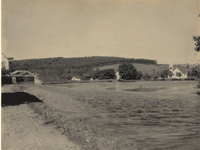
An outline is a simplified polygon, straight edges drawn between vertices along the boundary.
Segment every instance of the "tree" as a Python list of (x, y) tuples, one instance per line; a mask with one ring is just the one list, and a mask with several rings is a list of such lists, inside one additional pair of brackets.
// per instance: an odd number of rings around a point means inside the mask
[(108, 76), (106, 76), (103, 74), (102, 73), (99, 77), (99, 81), (100, 80), (108, 79)]
[(9, 75), (10, 74), (10, 70), (7, 70), (4, 66), (1, 70), (1, 76)]
[(188, 62), (186, 68), (189, 69), (189, 65)]
[(195, 43), (196, 46), (194, 50), (198, 52), (200, 52), (200, 36), (193, 36), (193, 41), (194, 39)]
[(192, 75), (191, 71), (188, 71), (187, 74), (188, 77), (192, 77)]
[(168, 78), (169, 72), (170, 72), (167, 68), (167, 70), (162, 71), (160, 77), (164, 79), (164, 78)]
[(191, 71), (191, 75), (196, 77), (200, 78), (200, 66), (196, 66), (194, 67), (193, 67)]
[(137, 80), (141, 80), (143, 76), (143, 73), (140, 71), (138, 71), (137, 74)]
[(136, 80), (137, 78), (137, 70), (132, 64), (124, 63), (125, 64), (121, 64), (119, 67), (119, 73), (121, 77), (121, 79), (128, 80)]
[(4, 66), (1, 70), (1, 76), (3, 76), (7, 74), (7, 71), (5, 67)]
[(147, 73), (143, 76), (144, 81), (145, 80), (150, 80), (152, 76)]
[[(194, 40), (196, 46), (194, 50), (197, 52), (200, 52), (200, 36), (193, 36), (193, 40)], [(196, 67), (196, 71), (197, 77), (199, 77), (200, 79), (200, 65), (197, 69)], [(197, 88), (200, 88), (200, 80), (199, 83), (197, 86)], [(199, 96), (200, 94), (199, 95), (200, 91), (198, 92)], [(200, 13), (199, 16), (200, 18)]]
[(173, 76), (173, 72), (171, 71), (170, 70), (168, 75), (171, 77)]
[(111, 79), (115, 79), (116, 77), (115, 70), (113, 69), (108, 69), (107, 71), (106, 69), (104, 75), (108, 77), (107, 78)]
[(107, 70), (102, 70), (98, 72), (93, 75), (93, 79), (97, 79), (98, 78), (102, 80), (105, 79), (115, 79), (116, 78), (115, 71), (114, 69), (105, 69)]

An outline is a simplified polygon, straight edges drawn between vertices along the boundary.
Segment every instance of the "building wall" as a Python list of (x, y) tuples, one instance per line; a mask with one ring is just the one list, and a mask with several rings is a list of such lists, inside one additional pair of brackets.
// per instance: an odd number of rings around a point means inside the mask
[(80, 79), (75, 77), (74, 77), (70, 80), (76, 81), (80, 81)]
[[(171, 72), (174, 74), (172, 76), (172, 77), (169, 76), (168, 78), (175, 78), (179, 79), (183, 78), (187, 78), (187, 73), (183, 73), (177, 68)], [(176, 73), (180, 73), (179, 72), (181, 73), (181, 77), (177, 76), (176, 77)], [(171, 71), (171, 69), (169, 70)]]
[(1, 68), (5, 67), (6, 70), (9, 70), (9, 60), (2, 55), (1, 56)]

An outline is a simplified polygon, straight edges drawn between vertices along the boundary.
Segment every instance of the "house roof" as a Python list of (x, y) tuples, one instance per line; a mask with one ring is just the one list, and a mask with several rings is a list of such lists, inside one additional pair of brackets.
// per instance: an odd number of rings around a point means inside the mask
[(173, 72), (176, 68), (179, 69), (182, 73), (186, 73), (191, 69), (187, 69), (184, 67), (178, 66), (174, 66), (173, 68)]
[(13, 60), (15, 58), (11, 57), (7, 57), (8, 60)]

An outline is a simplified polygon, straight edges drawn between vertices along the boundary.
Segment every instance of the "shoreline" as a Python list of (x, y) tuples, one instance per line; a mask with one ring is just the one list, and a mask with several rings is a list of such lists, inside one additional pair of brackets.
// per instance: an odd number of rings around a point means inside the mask
[[(32, 103), (36, 103), (40, 104), (42, 102), (33, 102), (29, 103), (28, 100), (23, 100), (27, 103), (21, 103), (22, 99), (14, 99), (15, 98), (21, 98), (19, 96), (23, 96), (24, 93), (21, 87), (17, 86), (2, 86), (2, 99), (4, 103), (8, 100), (12, 102), (7, 104), (1, 107), (2, 119), (2, 149), (47, 149), (51, 150), (60, 149), (66, 149), (79, 150), (80, 146), (70, 141), (63, 135), (62, 135), (60, 131), (56, 129), (54, 125), (44, 125), (44, 119), (38, 114), (33, 111), (28, 105)], [(8, 99), (11, 94), (15, 96), (12, 101)], [(30, 96), (29, 98), (31, 98), (31, 94)], [(27, 98), (29, 97), (24, 97)]]
[[(126, 140), (120, 137), (116, 137), (113, 133), (109, 133), (103, 128), (98, 126), (98, 124), (91, 122), (89, 122), (83, 118), (76, 116), (76, 117), (72, 115), (57, 109), (45, 103), (39, 93), (36, 95), (37, 91), (32, 93), (24, 89), (23, 85), (19, 86), (20, 85), (14, 85), (10, 87), (14, 92), (28, 93), (32, 95), (41, 100), (43, 102), (31, 102), (26, 104), (22, 104), (17, 106), (13, 106), (3, 107), (8, 110), (13, 108), (17, 109), (24, 113), (20, 113), (15, 110), (11, 112), (18, 116), (14, 118), (20, 118), (25, 115), (27, 111), (30, 112), (29, 119), (28, 121), (25, 116), (23, 120), (25, 123), (22, 123), (22, 120), (19, 119), (17, 125), (16, 129), (14, 129), (17, 134), (20, 127), (21, 128), (35, 128), (34, 126), (26, 126), (26, 120), (30, 123), (33, 121), (29, 120), (36, 115), (37, 119), (34, 122), (38, 120), (42, 125), (42, 129), (41, 128), (40, 124), (37, 129), (41, 129), (40, 131), (42, 134), (42, 130), (47, 130), (46, 131), (53, 127), (56, 131), (55, 132), (60, 135), (65, 137), (65, 144), (77, 147), (73, 150), (83, 149), (94, 150), (124, 149), (129, 150), (146, 150), (137, 144), (132, 142), (131, 140)], [(14, 128), (17, 124), (11, 120), (9, 130), (14, 131), (10, 128)], [(16, 143), (20, 137), (20, 133), (13, 136), (16, 140), (17, 138)], [(5, 115), (1, 115), (3, 119), (10, 118)], [(8, 87), (7, 91), (6, 89), (2, 92), (9, 93)], [(23, 146), (27, 146), (25, 141), (25, 143), (21, 144)], [(29, 138), (30, 134), (26, 131), (28, 134), (27, 139)], [(33, 131), (34, 135), (38, 132), (37, 131)], [(56, 141), (56, 137), (54, 137), (54, 141)], [(6, 146), (9, 144), (6, 142)], [(16, 147), (18, 145), (16, 144), (14, 143)], [(31, 87), (29, 90), (32, 91)], [(33, 139), (35, 139), (34, 137), (33, 135)], [(9, 142), (6, 138), (7, 142)], [(1, 129), (5, 130), (4, 128)]]

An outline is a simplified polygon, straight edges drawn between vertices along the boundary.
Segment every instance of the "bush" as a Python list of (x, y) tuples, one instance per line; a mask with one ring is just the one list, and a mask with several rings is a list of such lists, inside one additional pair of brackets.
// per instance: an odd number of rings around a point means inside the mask
[(72, 76), (67, 76), (66, 78), (67, 80), (71, 80), (72, 78)]
[(144, 81), (145, 80), (150, 80), (152, 76), (147, 73), (143, 76)]
[(137, 74), (137, 80), (141, 80), (143, 77), (143, 73), (140, 71), (138, 71)]
[(1, 75), (2, 77), (6, 75), (10, 74), (10, 70), (7, 70), (4, 66), (1, 70)]
[(200, 80), (199, 83), (197, 86), (197, 88), (200, 88)]
[(184, 80), (195, 80), (195, 78), (193, 78), (189, 77), (191, 78), (187, 78)]
[(200, 95), (200, 91), (197, 91), (197, 94)]
[(191, 72), (191, 76), (197, 77), (200, 78), (200, 65), (193, 67)]
[(116, 78), (115, 71), (114, 69), (107, 69), (105, 70), (99, 71), (93, 75), (93, 79), (101, 79), (99, 80), (108, 79), (115, 79)]
[(170, 76), (172, 76), (171, 71), (170, 72), (167, 68), (167, 70), (162, 71), (160, 77), (164, 79), (164, 78), (168, 78), (168, 74)]

